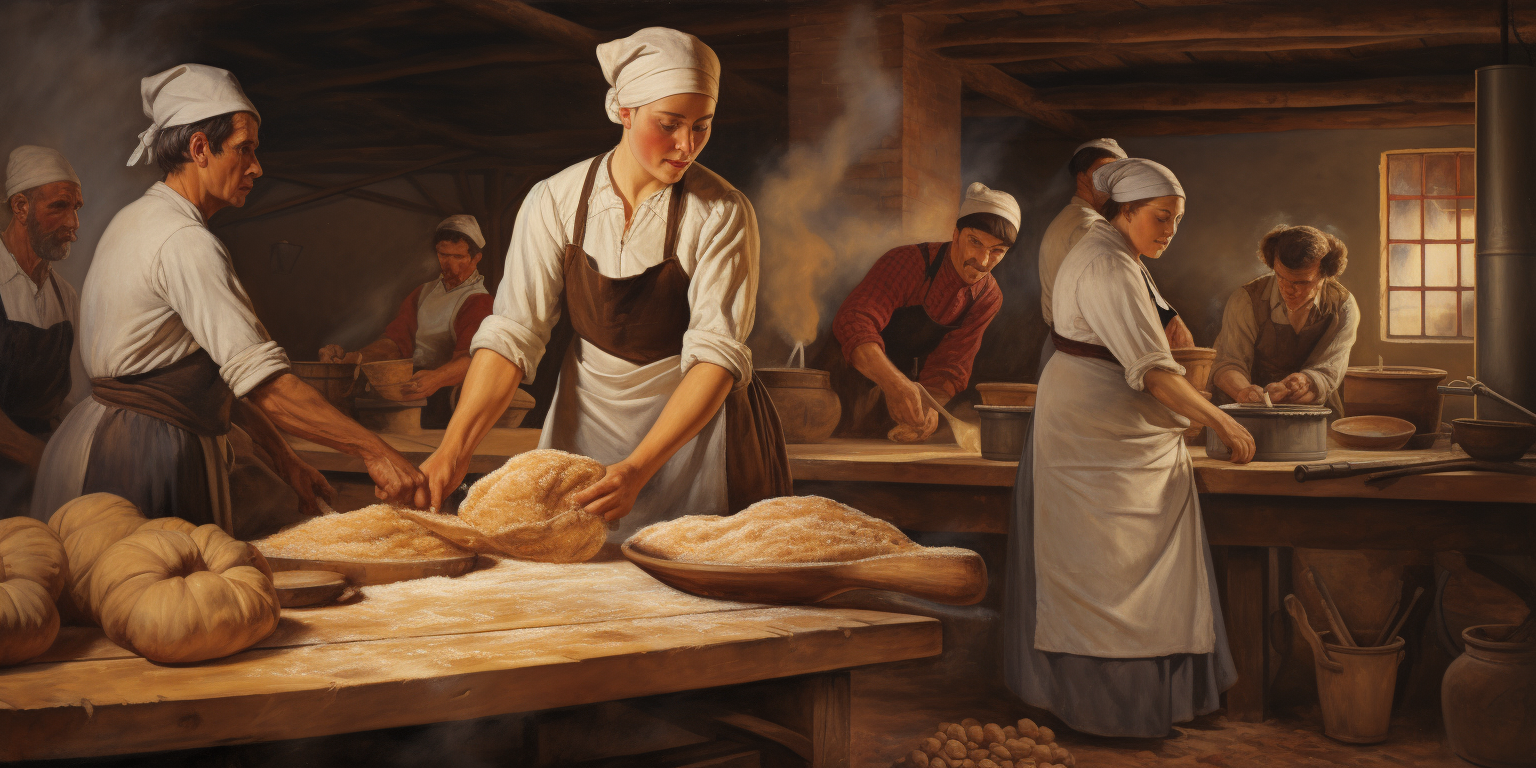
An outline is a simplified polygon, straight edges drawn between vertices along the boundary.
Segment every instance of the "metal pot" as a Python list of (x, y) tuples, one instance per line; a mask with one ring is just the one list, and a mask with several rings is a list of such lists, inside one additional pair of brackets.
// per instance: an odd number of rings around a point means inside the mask
[(1003, 406), (977, 405), (973, 407), (980, 418), (981, 455), (987, 459), (1001, 461), (1019, 461), (1034, 408), (1033, 406)]
[[(1333, 412), (1327, 407), (1304, 405), (1281, 405), (1269, 406), (1242, 404), (1227, 404), (1219, 407), (1253, 435), (1256, 445), (1255, 461), (1282, 461), (1293, 462), (1322, 460), (1327, 457), (1327, 428), (1326, 417)], [(1214, 430), (1207, 429), (1206, 454), (1215, 459), (1229, 459), (1232, 454)]]
[(757, 368), (755, 374), (765, 387), (778, 414), (786, 443), (818, 443), (827, 440), (836, 428), (841, 416), (841, 406), (838, 396), (831, 388), (829, 371), (808, 368)]

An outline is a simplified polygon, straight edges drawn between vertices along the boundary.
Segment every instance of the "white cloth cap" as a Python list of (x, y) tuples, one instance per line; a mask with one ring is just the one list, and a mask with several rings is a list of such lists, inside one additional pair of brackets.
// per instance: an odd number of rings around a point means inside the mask
[(128, 161), (127, 166), (133, 166), (142, 158), (147, 162), (153, 162), (153, 140), (163, 128), (189, 124), (220, 115), (241, 111), (252, 112), (260, 122), (259, 112), (242, 90), (236, 77), (229, 71), (201, 64), (190, 63), (176, 66), (140, 81), (144, 114), (151, 119), (152, 125), (139, 135), (139, 144)]
[(1124, 202), (1174, 195), (1184, 197), (1184, 190), (1173, 172), (1161, 164), (1140, 157), (1114, 161), (1098, 168), (1093, 175), (1094, 186), (1098, 191), (1110, 194), (1111, 201)]
[(69, 181), (79, 185), (80, 181), (67, 159), (58, 151), (50, 148), (32, 145), (23, 145), (14, 149), (9, 156), (6, 172), (5, 195), (7, 199), (18, 193), (50, 183), (61, 181)]
[(959, 211), (959, 219), (974, 213), (990, 213), (1001, 217), (1011, 223), (1017, 229), (1021, 224), (1021, 209), (1013, 196), (1005, 192), (990, 189), (980, 182), (974, 182), (969, 185)]
[(600, 44), (596, 50), (601, 69), (610, 87), (606, 97), (606, 110), (611, 122), (621, 123), (619, 108), (635, 108), (679, 93), (699, 93), (717, 100), (721, 68), (715, 52), (695, 36), (664, 27), (650, 27), (638, 31), (628, 37)]
[(1073, 156), (1085, 149), (1092, 148), (1097, 148), (1107, 150), (1117, 157), (1123, 159), (1128, 158), (1127, 154), (1114, 138), (1098, 138), (1083, 143), (1074, 149)]
[(466, 236), (474, 243), (477, 248), (484, 248), (485, 240), (478, 222), (474, 216), (465, 214), (460, 214), (447, 217), (437, 226), (436, 231), (448, 230), (458, 232)]

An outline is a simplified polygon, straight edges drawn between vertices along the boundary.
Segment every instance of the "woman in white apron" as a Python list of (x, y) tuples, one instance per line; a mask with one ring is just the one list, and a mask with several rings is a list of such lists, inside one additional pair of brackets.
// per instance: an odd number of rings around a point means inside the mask
[(1056, 349), (1041, 377), (1035, 415), (1016, 484), (1005, 603), (1005, 680), (1026, 703), (1052, 711), (1073, 729), (1106, 736), (1163, 737), (1173, 724), (1214, 710), (1236, 677), (1226, 641), (1191, 463), (1181, 436), (1192, 420), (1208, 425), (1233, 449), (1234, 461), (1247, 462), (1255, 452), (1252, 435), (1202, 397), (1188, 382), (1170, 352), (1164, 327), (1173, 313), (1140, 259), (1160, 257), (1184, 213), (1184, 190), (1169, 170), (1146, 159), (1127, 159), (1103, 166), (1094, 173), (1095, 186), (1111, 195), (1104, 216), (1068, 253), (1053, 288)]
[(751, 354), (745, 343), (755, 317), (759, 241), (754, 211), (744, 195), (695, 160), (711, 135), (720, 67), (713, 51), (693, 36), (665, 28), (650, 28), (597, 47), (598, 59), (611, 86), (606, 103), (610, 119), (625, 126), (621, 143), (609, 153), (579, 163), (532, 187), (518, 214), (493, 312), (482, 324), (472, 343), (472, 362), (455, 412), (438, 450), (423, 464), (434, 508), (461, 482), (474, 449), (507, 406), (519, 382), (535, 372), (555, 322), (566, 313), (575, 330), (539, 445), (585, 455), (604, 463), (608, 475), (577, 499), (590, 512), (620, 523), (612, 537), (617, 540), (650, 523), (686, 514), (722, 514), (791, 490), (781, 430), (765, 389), (752, 378)]

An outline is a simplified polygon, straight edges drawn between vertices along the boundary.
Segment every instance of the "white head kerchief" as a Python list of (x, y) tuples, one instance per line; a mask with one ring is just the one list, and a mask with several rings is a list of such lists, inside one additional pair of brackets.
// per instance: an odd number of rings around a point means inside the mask
[(18, 193), (50, 183), (69, 180), (79, 186), (80, 180), (65, 157), (55, 149), (32, 145), (24, 145), (16, 148), (9, 155), (6, 172), (5, 195), (7, 199)]
[(259, 113), (244, 93), (234, 75), (225, 70), (205, 65), (188, 63), (182, 64), (141, 80), (141, 88), (144, 114), (152, 120), (152, 125), (139, 136), (140, 143), (126, 164), (133, 167), (142, 157), (146, 162), (154, 162), (152, 146), (155, 136), (164, 128), (188, 124), (227, 113), (246, 111), (253, 113), (259, 122)]
[(450, 230), (463, 234), (473, 242), (477, 248), (484, 248), (485, 241), (482, 231), (475, 217), (467, 214), (461, 214), (448, 217), (437, 226), (436, 231)]
[(1183, 188), (1173, 173), (1163, 165), (1147, 159), (1133, 158), (1114, 161), (1098, 168), (1093, 175), (1094, 187), (1101, 192), (1108, 193), (1115, 202), (1125, 202), (1173, 195), (1185, 197)]
[(718, 100), (720, 64), (712, 49), (693, 35), (662, 27), (652, 27), (641, 30), (626, 38), (611, 41), (597, 46), (597, 56), (604, 75), (611, 87), (606, 96), (606, 110), (611, 122), (621, 123), (619, 108), (635, 108), (679, 93), (699, 93)]
[(1020, 227), (1021, 219), (1020, 207), (1013, 196), (1005, 192), (990, 189), (980, 182), (973, 182), (967, 189), (965, 196), (960, 207), (959, 215), (960, 219), (972, 213), (990, 213), (1001, 217), (1011, 223), (1016, 229)]
[(1115, 156), (1122, 159), (1128, 158), (1127, 154), (1114, 138), (1097, 138), (1083, 143), (1074, 149), (1073, 154), (1075, 156), (1079, 152), (1085, 149), (1092, 148), (1104, 149), (1110, 152)]

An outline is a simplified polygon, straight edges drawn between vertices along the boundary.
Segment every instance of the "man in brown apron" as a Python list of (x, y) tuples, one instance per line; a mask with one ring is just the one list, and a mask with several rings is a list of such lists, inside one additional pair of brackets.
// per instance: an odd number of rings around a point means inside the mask
[(9, 222), (0, 235), (0, 518), (28, 514), (34, 477), (47, 437), (64, 417), (70, 387), (79, 301), (74, 290), (51, 266), (66, 257), (79, 225), (77, 210), (84, 203), (79, 181), (66, 159), (54, 149), (22, 145), (9, 155), (5, 186)]
[[(44, 452), (30, 513), (44, 520), (66, 501), (84, 493), (111, 492), (129, 499), (148, 517), (177, 516), (197, 524), (213, 523), (244, 539), (316, 511), (318, 501), (332, 493), (323, 477), (297, 457), (276, 430), (280, 429), (363, 458), (382, 498), (410, 504), (421, 477), (396, 451), (330, 406), (321, 395), (289, 373), (287, 356), (260, 325), (223, 244), (205, 226), (210, 215), (226, 206), (241, 206), (262, 171), (255, 155), (260, 117), (228, 71), (187, 63), (144, 80), (145, 111), (154, 121), (129, 163), (146, 155), (167, 174), (141, 197), (118, 212), (101, 237), (83, 291), (80, 345), (93, 396), (71, 411)], [(281, 504), (288, 488), (299, 498)]]
[(990, 272), (1014, 244), (1020, 219), (1018, 205), (1011, 196), (974, 182), (969, 189), (950, 241), (900, 246), (881, 257), (842, 304), (832, 324), (833, 336), (812, 365), (831, 372), (831, 384), (841, 400), (842, 414), (835, 435), (884, 438), (898, 424), (905, 425), (918, 440), (930, 436), (937, 425), (937, 413), (927, 407), (919, 387), (926, 388), (935, 401), (944, 404), (968, 387), (971, 369), (985, 331), (1001, 305), (1002, 294)]
[(1212, 372), (1220, 402), (1262, 403), (1266, 392), (1275, 403), (1327, 403), (1338, 417), (1344, 415), (1338, 390), (1347, 368), (1359, 320), (1359, 309), (1351, 294), (1335, 279), (1347, 267), (1347, 248), (1339, 239), (1308, 226), (1279, 227), (1267, 234), (1261, 242), (1259, 256), (1274, 271), (1235, 290), (1227, 304)]

